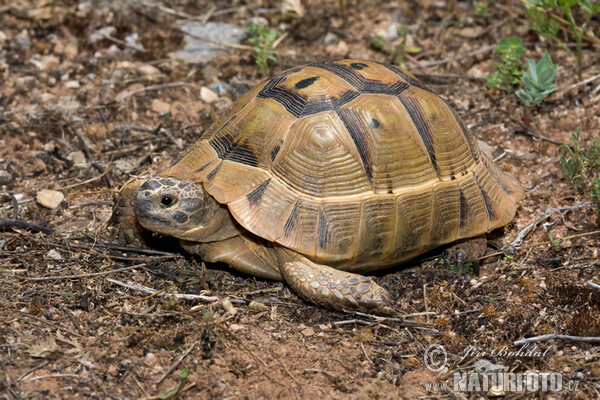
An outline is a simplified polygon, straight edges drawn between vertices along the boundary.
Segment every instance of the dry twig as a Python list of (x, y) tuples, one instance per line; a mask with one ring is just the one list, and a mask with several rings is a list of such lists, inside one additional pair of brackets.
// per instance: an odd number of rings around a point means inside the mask
[[(134, 282), (126, 283), (111, 278), (107, 278), (108, 281), (114, 284), (133, 290), (142, 292), (148, 294), (155, 294), (158, 296), (163, 296), (165, 293), (155, 289)], [(180, 294), (176, 293), (170, 295), (178, 299), (189, 300), (198, 300), (208, 302), (212, 302), (219, 301), (219, 298), (215, 296), (210, 296), (187, 294)]]
[(550, 208), (545, 211), (542, 215), (537, 218), (530, 224), (521, 230), (517, 236), (514, 241), (507, 245), (503, 248), (504, 250), (508, 248), (520, 248), (524, 239), (526, 235), (534, 229), (541, 223), (545, 221), (549, 218), (551, 214), (556, 213), (561, 213), (561, 217), (563, 211), (570, 211), (577, 210), (585, 208), (592, 208), (596, 206), (591, 203), (586, 203), (584, 204), (578, 204), (573, 206), (569, 206), (556, 208)]
[(558, 339), (578, 342), (591, 343), (600, 343), (600, 337), (584, 337), (565, 335), (559, 334), (553, 333), (555, 334), (549, 334), (518, 340), (512, 343), (516, 346), (519, 346), (524, 344), (548, 340)]
[(164, 381), (177, 367), (190, 352), (194, 349), (198, 342), (194, 342), (190, 347), (189, 349), (185, 351), (175, 363), (155, 382), (158, 385)]

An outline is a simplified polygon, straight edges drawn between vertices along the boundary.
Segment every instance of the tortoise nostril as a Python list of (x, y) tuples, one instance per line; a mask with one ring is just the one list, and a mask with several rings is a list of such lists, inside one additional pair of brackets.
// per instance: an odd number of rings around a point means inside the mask
[(164, 195), (161, 199), (161, 205), (168, 207), (172, 206), (175, 202), (175, 200), (172, 196), (168, 195)]

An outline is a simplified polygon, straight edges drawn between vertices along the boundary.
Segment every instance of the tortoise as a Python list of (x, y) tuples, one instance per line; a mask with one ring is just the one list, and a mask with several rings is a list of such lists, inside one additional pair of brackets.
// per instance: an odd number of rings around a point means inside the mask
[(321, 61), (289, 69), (253, 87), (233, 104), (174, 165), (145, 181), (135, 181), (123, 188), (112, 217), (127, 241), (139, 236), (142, 229), (179, 239), (183, 248), (209, 262), (224, 262), (245, 273), (259, 277), (286, 281), (299, 295), (316, 304), (336, 309), (349, 309), (394, 315), (389, 293), (370, 278), (359, 274), (395, 266), (433, 249), (452, 242), (480, 236), (513, 220), (524, 190), (516, 178), (500, 169), (480, 150), (453, 109), (413, 75), (395, 66), (373, 61), (346, 59)]

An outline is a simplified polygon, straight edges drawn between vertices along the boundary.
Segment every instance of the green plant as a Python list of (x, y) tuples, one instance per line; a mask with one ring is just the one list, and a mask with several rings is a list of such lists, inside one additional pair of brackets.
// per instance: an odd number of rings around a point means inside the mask
[(263, 76), (268, 76), (268, 61), (270, 60), (275, 62), (278, 52), (272, 48), (278, 36), (278, 30), (276, 29), (271, 30), (265, 26), (260, 26), (250, 23), (246, 28), (246, 33), (249, 35), (248, 42), (254, 49), (255, 55), (254, 53), (255, 62), (259, 67)]
[(564, 145), (561, 148), (566, 152), (566, 156), (561, 156), (560, 163), (560, 168), (568, 182), (572, 184), (577, 189), (581, 189), (595, 201), (600, 207), (600, 140), (592, 140), (589, 147), (582, 146), (580, 142), (580, 129), (578, 128), (576, 132), (571, 135), (570, 146)]
[(397, 28), (397, 33), (399, 37), (394, 44), (389, 43), (383, 38), (379, 36), (371, 36), (371, 43), (376, 49), (389, 54), (393, 63), (405, 69), (405, 59), (407, 54), (412, 54), (420, 52), (422, 49), (417, 46), (411, 45), (407, 42), (408, 28), (406, 25), (402, 25)]
[(522, 66), (522, 57), (524, 53), (523, 43), (521, 39), (517, 37), (502, 38), (496, 46), (494, 51), (499, 59), (495, 63), (497, 70), (487, 76), (487, 88), (500, 87), (510, 92), (513, 86), (519, 82), (522, 75), (521, 64)]
[[(586, 33), (592, 19), (596, 14), (600, 13), (600, 1), (596, 0), (522, 0), (526, 8), (526, 15), (531, 21), (531, 28), (540, 35), (556, 42), (560, 45), (570, 54), (575, 57), (577, 64), (577, 68), (579, 79), (581, 79), (582, 71), (582, 46), (583, 38)], [(576, 50), (575, 55), (558, 37), (558, 32), (561, 26), (569, 29), (563, 29), (573, 35), (576, 43)], [(576, 16), (583, 16), (578, 22)]]
[(522, 81), (524, 85), (524, 89), (519, 89), (516, 94), (526, 107), (531, 107), (540, 104), (545, 97), (556, 90), (556, 86), (553, 82), (556, 76), (556, 72), (557, 66), (553, 64), (549, 55), (546, 51), (541, 60), (537, 63), (531, 59), (527, 59), (528, 67), (529, 71), (523, 73)]
[(484, 2), (474, 1), (473, 3), (474, 11), (474, 15), (478, 17), (487, 17), (491, 16), (491, 10), (488, 5), (488, 4)]

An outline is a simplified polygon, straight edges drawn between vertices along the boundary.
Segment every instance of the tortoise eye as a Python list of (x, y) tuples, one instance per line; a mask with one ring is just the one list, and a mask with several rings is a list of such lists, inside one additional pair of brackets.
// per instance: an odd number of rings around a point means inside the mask
[(175, 201), (174, 198), (168, 195), (166, 195), (161, 198), (161, 205), (166, 206), (164, 207), (169, 207), (173, 205)]

